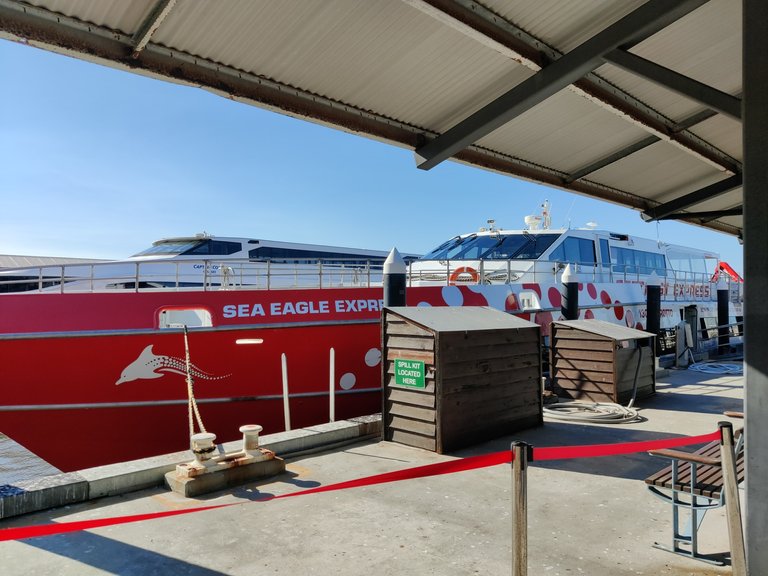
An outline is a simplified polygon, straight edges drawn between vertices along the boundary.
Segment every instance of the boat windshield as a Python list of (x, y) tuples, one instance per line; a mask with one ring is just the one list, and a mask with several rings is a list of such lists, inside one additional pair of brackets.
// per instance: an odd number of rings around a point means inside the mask
[(201, 244), (201, 241), (197, 240), (193, 240), (189, 241), (173, 241), (159, 242), (151, 247), (133, 255), (134, 256), (161, 255), (176, 255), (181, 254)]
[(531, 234), (527, 232), (513, 234), (479, 235), (473, 234), (467, 236), (454, 238), (436, 248), (421, 258), (421, 260), (477, 260), (481, 259), (494, 260), (534, 260), (539, 258), (561, 234)]

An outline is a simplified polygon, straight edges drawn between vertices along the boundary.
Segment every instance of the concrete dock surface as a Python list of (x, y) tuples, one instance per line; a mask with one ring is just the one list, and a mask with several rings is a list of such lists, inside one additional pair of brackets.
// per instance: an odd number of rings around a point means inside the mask
[[(186, 499), (165, 489), (155, 488), (2, 520), (0, 528), (138, 514), (215, 504), (240, 503), (232, 507), (21, 541), (0, 542), (3, 575), (229, 575), (506, 575), (511, 573), (511, 467), (507, 464), (450, 474), (261, 502), (259, 498), (462, 457), (507, 450), (512, 440), (523, 440), (538, 447), (629, 442), (714, 433), (726, 410), (742, 411), (743, 377), (671, 370), (657, 382), (657, 394), (639, 404), (642, 422), (617, 426), (546, 421), (543, 425), (445, 456), (398, 444), (367, 440), (328, 451), (290, 458), (284, 475), (194, 499)], [(671, 507), (650, 495), (642, 480), (668, 464), (663, 459), (641, 454), (531, 463), (528, 475), (528, 574), (533, 575), (730, 575), (730, 566), (714, 566), (652, 548), (653, 542), (671, 544)], [(700, 552), (723, 553), (730, 549), (723, 508), (708, 512), (700, 529)]]

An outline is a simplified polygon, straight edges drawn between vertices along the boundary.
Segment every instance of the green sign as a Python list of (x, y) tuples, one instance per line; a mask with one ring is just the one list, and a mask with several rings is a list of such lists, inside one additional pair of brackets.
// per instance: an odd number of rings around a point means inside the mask
[(398, 359), (394, 359), (395, 377), (395, 384), (403, 386), (407, 386), (417, 388), (425, 388), (425, 363), (421, 361)]

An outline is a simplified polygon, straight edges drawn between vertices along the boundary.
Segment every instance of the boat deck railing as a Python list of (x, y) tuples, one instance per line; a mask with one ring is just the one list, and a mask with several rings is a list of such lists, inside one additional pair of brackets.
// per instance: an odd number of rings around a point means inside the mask
[[(409, 268), (408, 281), (410, 286), (433, 284), (460, 285), (518, 283), (549, 284), (560, 282), (563, 271), (568, 263), (557, 261), (521, 261), (479, 260), (470, 262), (477, 268), (467, 266), (468, 262), (464, 260), (425, 261), (421, 260), (411, 264)], [(581, 282), (639, 284), (644, 286), (654, 271), (661, 285), (662, 301), (717, 301), (716, 282), (712, 281), (712, 273), (651, 268), (635, 265), (581, 263), (573, 265)], [(730, 300), (735, 303), (743, 302), (743, 284), (727, 278)]]
[[(69, 293), (119, 290), (144, 291), (175, 290), (216, 290), (357, 287), (381, 286), (384, 264), (379, 260), (333, 258), (328, 259), (276, 260), (146, 260), (50, 265), (0, 270), (0, 293), (11, 292)], [(466, 266), (467, 261), (419, 261), (410, 263), (408, 269), (408, 286), (459, 285), (520, 283), (549, 284), (559, 282), (566, 263), (546, 261), (481, 261), (472, 262), (478, 269)], [(581, 282), (647, 284), (651, 271), (656, 272), (662, 287), (662, 299), (666, 301), (712, 301), (717, 299), (717, 292), (710, 274), (666, 269), (653, 269), (637, 266), (578, 264), (576, 269)], [(730, 300), (736, 304), (743, 301), (743, 284), (729, 280)]]
[(367, 260), (363, 258), (275, 260), (158, 260), (107, 262), (80, 264), (51, 265), (0, 270), (0, 292), (23, 292), (62, 293), (108, 291), (117, 289), (138, 292), (168, 290), (216, 290), (351, 287), (365, 287), (381, 285), (383, 264), (381, 260)]

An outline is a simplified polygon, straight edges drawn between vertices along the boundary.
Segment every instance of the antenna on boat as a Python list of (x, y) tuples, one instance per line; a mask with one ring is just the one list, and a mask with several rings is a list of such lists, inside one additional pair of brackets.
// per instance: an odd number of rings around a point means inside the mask
[(548, 199), (546, 199), (541, 206), (542, 211), (541, 215), (542, 221), (542, 228), (547, 231), (550, 228), (551, 224), (550, 208), (550, 204)]

